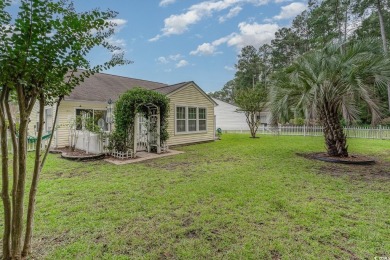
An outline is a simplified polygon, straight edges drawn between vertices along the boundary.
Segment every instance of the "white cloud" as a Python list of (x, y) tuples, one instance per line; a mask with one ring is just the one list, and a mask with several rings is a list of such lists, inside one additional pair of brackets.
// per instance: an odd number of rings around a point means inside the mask
[(182, 34), (188, 30), (189, 26), (193, 25), (197, 23), (206, 17), (210, 17), (213, 13), (222, 11), (231, 8), (232, 14), (233, 16), (235, 12), (242, 11), (236, 8), (241, 4), (248, 3), (258, 6), (265, 4), (271, 0), (220, 0), (216, 1), (206, 1), (195, 4), (190, 7), (183, 13), (170, 16), (164, 20), (164, 26), (161, 30), (161, 33), (150, 39), (151, 42), (159, 40), (162, 37)]
[(234, 67), (226, 66), (225, 65), (224, 69), (230, 71), (235, 71), (236, 69)]
[(209, 56), (215, 54), (217, 48), (216, 47), (216, 46), (210, 43), (204, 43), (200, 45), (199, 45), (196, 50), (190, 52), (190, 55), (196, 55), (203, 56), (201, 55)]
[(159, 57), (155, 60), (159, 63), (162, 64), (169, 64), (167, 63), (174, 62), (179, 61), (179, 60), (184, 58), (183, 55), (179, 54), (173, 54), (175, 55), (170, 55), (166, 57), (162, 56)]
[(187, 61), (183, 59), (184, 60), (180, 60), (176, 65), (176, 68), (180, 68), (185, 67), (189, 65), (188, 61)]
[(218, 39), (210, 43), (204, 43), (198, 46), (196, 50), (190, 52), (191, 55), (212, 55), (217, 53), (217, 47), (223, 44), (225, 44), (230, 47), (235, 47), (239, 50), (247, 45), (251, 45), (257, 48), (266, 43), (269, 43), (274, 37), (275, 33), (279, 28), (278, 24), (273, 23), (263, 24), (242, 22), (238, 26), (240, 33), (233, 33), (224, 37)]
[(113, 36), (109, 38), (108, 37), (107, 42), (111, 45), (116, 46), (121, 48), (121, 50), (117, 50), (113, 51), (113, 54), (117, 54), (122, 52), (125, 51), (126, 53), (126, 41), (123, 39), (118, 39)]
[(171, 55), (170, 54), (169, 59), (173, 61), (177, 61), (183, 58), (184, 57), (180, 54), (174, 54), (176, 55)]
[(286, 2), (290, 2), (293, 0), (275, 0), (275, 3), (281, 3)]
[(122, 26), (126, 24), (127, 22), (127, 20), (117, 18), (115, 19), (110, 19), (109, 21), (113, 22), (114, 23), (118, 25), (116, 26)]
[(172, 4), (176, 2), (176, 0), (161, 0), (159, 4), (159, 6), (166, 6)]
[(120, 31), (124, 28), (127, 23), (127, 20), (123, 19), (115, 18), (117, 19), (111, 19), (106, 21), (111, 22), (115, 24), (116, 24), (115, 31), (116, 33)]
[(276, 24), (262, 24), (254, 23), (250, 24), (243, 22), (239, 24), (240, 33), (233, 33), (229, 38), (227, 42), (228, 46), (235, 46), (240, 49), (248, 45), (252, 45), (256, 47), (260, 47), (262, 45), (271, 41), (274, 37), (275, 33), (280, 27)]
[(236, 6), (229, 10), (229, 13), (227, 15), (219, 17), (219, 22), (222, 23), (229, 19), (230, 19), (236, 16), (242, 11), (242, 7), (238, 6)]
[(299, 2), (295, 2), (285, 6), (281, 7), (281, 11), (279, 15), (272, 17), (277, 20), (289, 19), (294, 17), (298, 15), (304, 11), (307, 7), (304, 3)]
[(158, 63), (162, 64), (166, 64), (170, 62), (169, 61), (167, 58), (163, 57), (158, 57), (160, 58), (157, 58)]

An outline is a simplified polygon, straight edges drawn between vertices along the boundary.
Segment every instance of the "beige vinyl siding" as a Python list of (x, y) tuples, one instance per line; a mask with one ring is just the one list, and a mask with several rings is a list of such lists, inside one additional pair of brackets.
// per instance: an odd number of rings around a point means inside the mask
[[(214, 140), (214, 133), (215, 129), (214, 122), (214, 105), (197, 87), (191, 84), (169, 95), (168, 96), (170, 100), (170, 110), (169, 117), (168, 134), (169, 132), (168, 146), (177, 145), (193, 143), (206, 141), (210, 141)], [(205, 132), (193, 133), (176, 133), (175, 130), (176, 125), (175, 118), (176, 117), (175, 112), (177, 106), (191, 107), (206, 108), (207, 118), (207, 129)]]
[(107, 109), (107, 103), (103, 102), (79, 101), (62, 101), (59, 108), (56, 131), (56, 137), (59, 139), (54, 142), (56, 147), (64, 147), (69, 145), (69, 130), (68, 126), (70, 121), (75, 118), (76, 108), (84, 109), (105, 110)]
[(37, 134), (37, 123), (39, 119), (39, 104), (40, 103), (36, 102), (33, 108), (29, 119), (30, 119), (28, 126), (28, 136), (36, 136)]

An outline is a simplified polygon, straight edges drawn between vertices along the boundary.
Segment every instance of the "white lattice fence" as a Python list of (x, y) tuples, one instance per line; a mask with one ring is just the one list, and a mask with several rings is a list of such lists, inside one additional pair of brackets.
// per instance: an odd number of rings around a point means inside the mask
[(121, 159), (127, 159), (134, 158), (134, 154), (133, 150), (129, 149), (131, 150), (129, 150), (125, 152), (112, 151), (111, 154), (114, 158)]

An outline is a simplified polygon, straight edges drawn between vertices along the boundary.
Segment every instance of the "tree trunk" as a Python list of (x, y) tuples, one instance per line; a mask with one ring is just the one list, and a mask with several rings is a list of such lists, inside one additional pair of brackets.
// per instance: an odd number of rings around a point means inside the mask
[(321, 120), (323, 124), (324, 130), (324, 134), (327, 151), (329, 156), (342, 157), (348, 157), (347, 144), (346, 137), (343, 131), (343, 128), (341, 124), (336, 111), (325, 106), (321, 115)]
[[(377, 0), (376, 3), (378, 14), (380, 26), (381, 36), (383, 44), (383, 50), (385, 55), (387, 56), (388, 52), (387, 37), (385, 29), (382, 6), (381, 4), (381, 0)], [(387, 86), (388, 96), (388, 101), (389, 111), (390, 109), (390, 82)]]
[(3, 244), (3, 259), (9, 259), (11, 254), (10, 252), (11, 224), (11, 204), (9, 194), (8, 159), (7, 129), (5, 111), (4, 103), (8, 101), (8, 91), (3, 88), (0, 100), (0, 135), (1, 141), (2, 175), (2, 199), (4, 207), (4, 221)]
[(25, 113), (21, 113), (18, 144), (19, 148), (18, 167), (18, 182), (16, 188), (15, 208), (13, 209), (12, 228), (12, 258), (15, 259), (21, 259), (22, 234), (23, 232), (23, 219), (24, 197), (25, 188), (26, 168), (27, 140), (28, 117), (26, 117)]
[(256, 138), (256, 134), (258, 126), (257, 127), (256, 121), (255, 114), (256, 113), (247, 111), (246, 113), (245, 111), (246, 119), (247, 123), (250, 130), (250, 133), (252, 138)]
[(61, 102), (63, 98), (61, 95), (58, 100), (56, 106), (56, 110), (53, 124), (53, 128), (52, 133), (49, 140), (46, 151), (45, 152), (43, 158), (41, 162), (41, 166), (39, 167), (43, 168), (44, 165), (50, 149), (52, 142), (55, 130), (55, 129), (57, 122), (59, 107)]
[(12, 208), (15, 208), (16, 188), (18, 180), (18, 151), (17, 134), (17, 130), (15, 126), (15, 123), (12, 117), (12, 115), (9, 104), (6, 100), (5, 105), (9, 127), (11, 137), (13, 153), (13, 173), (12, 204)]
[(30, 190), (28, 207), (27, 216), (26, 230), (24, 244), (22, 254), (23, 257), (27, 257), (31, 252), (31, 245), (33, 226), (35, 207), (35, 200), (36, 196), (39, 177), (42, 168), (41, 168), (40, 164), (41, 148), (43, 132), (44, 120), (44, 108), (45, 104), (43, 95), (41, 95), (39, 101), (39, 120), (38, 133), (36, 145), (34, 169), (33, 174), (32, 182)]

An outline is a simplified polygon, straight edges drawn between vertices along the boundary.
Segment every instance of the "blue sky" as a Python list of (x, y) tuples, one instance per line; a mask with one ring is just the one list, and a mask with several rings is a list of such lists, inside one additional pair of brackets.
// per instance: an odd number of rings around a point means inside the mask
[[(207, 92), (214, 91), (221, 89), (225, 83), (234, 77), (234, 66), (240, 49), (249, 44), (258, 47), (265, 43), (269, 43), (278, 28), (290, 25), (292, 19), (306, 8), (306, 1), (282, 0), (216, 0), (206, 1), (184, 0), (97, 0), (91, 1), (75, 0), (76, 10), (83, 11), (98, 7), (102, 9), (111, 9), (119, 12), (117, 19), (118, 29), (111, 41), (115, 42), (126, 50), (126, 57), (135, 63), (111, 69), (107, 73), (172, 84), (187, 81), (194, 81)], [(91, 58), (92, 63), (103, 62), (108, 56), (104, 53), (95, 53)]]

